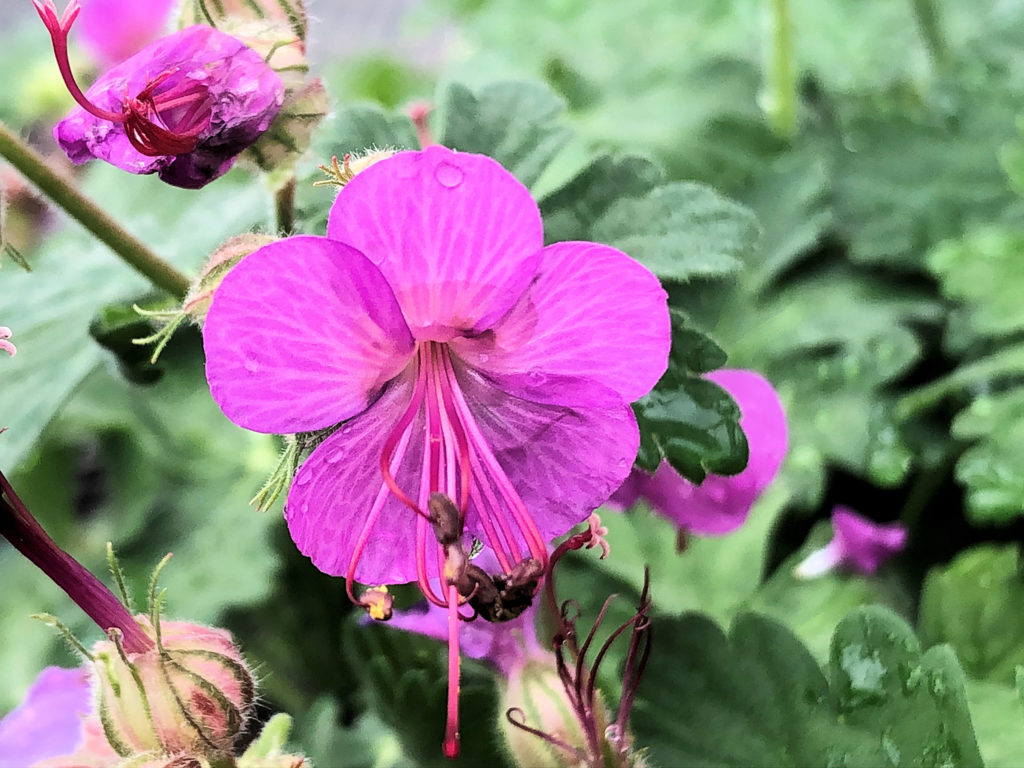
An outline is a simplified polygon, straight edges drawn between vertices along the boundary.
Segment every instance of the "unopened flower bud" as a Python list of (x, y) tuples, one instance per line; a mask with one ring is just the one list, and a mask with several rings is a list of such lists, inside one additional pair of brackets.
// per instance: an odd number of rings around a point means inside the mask
[[(172, 756), (214, 757), (232, 753), (235, 740), (250, 713), (254, 696), (254, 681), (227, 631), (181, 622), (161, 622), (159, 646), (140, 653), (126, 653), (115, 633), (113, 640), (98, 642), (93, 650), (100, 719), (109, 742), (118, 753), (125, 757), (147, 753)], [(148, 619), (140, 616), (138, 622), (152, 632)]]
[(247, 233), (230, 238), (214, 251), (189, 289), (182, 304), (182, 310), (191, 320), (201, 327), (204, 321), (215, 291), (229, 271), (244, 257), (275, 240), (273, 236), (257, 233)]
[[(507, 688), (503, 691), (500, 721), (500, 728), (516, 764), (548, 768), (566, 768), (587, 763), (580, 758), (588, 753), (586, 737), (555, 665), (539, 655), (526, 661), (524, 665), (509, 675)], [(601, 733), (610, 721), (606, 707), (598, 696), (595, 702), (594, 718)]]
[(395, 154), (397, 150), (391, 149), (374, 149), (358, 157), (348, 153), (344, 155), (341, 164), (336, 156), (332, 156), (330, 166), (320, 164), (319, 168), (326, 174), (327, 178), (319, 181), (314, 182), (314, 186), (334, 185), (340, 187), (345, 186), (355, 175), (380, 161), (388, 158)]

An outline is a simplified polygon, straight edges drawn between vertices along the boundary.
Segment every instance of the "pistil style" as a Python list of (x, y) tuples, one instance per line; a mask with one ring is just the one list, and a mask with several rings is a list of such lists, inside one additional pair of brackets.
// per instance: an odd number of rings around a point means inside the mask
[(59, 18), (53, 0), (33, 0), (33, 4), (49, 33), (60, 72), (68, 90), (77, 103), (90, 114), (100, 119), (124, 125), (126, 135), (133, 147), (146, 156), (178, 155), (193, 151), (197, 147), (199, 134), (208, 127), (211, 115), (211, 99), (205, 86), (194, 81), (175, 77), (177, 70), (164, 71), (153, 78), (134, 96), (125, 93), (120, 112), (104, 109), (91, 101), (76, 82), (68, 57), (68, 34), (81, 9), (78, 0), (71, 0)]

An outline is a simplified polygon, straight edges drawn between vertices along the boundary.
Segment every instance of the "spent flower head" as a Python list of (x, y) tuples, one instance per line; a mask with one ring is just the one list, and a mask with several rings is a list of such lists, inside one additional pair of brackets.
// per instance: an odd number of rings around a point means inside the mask
[(787, 447), (787, 428), (784, 410), (776, 392), (769, 382), (756, 372), (736, 369), (720, 369), (704, 376), (729, 392), (741, 410), (740, 425), (747, 437), (749, 452), (748, 464), (742, 472), (733, 476), (708, 475), (699, 486), (685, 479), (664, 460), (653, 474), (635, 468), (624, 484), (612, 496), (611, 507), (628, 508), (643, 499), (656, 513), (673, 521), (683, 534), (690, 533), (708, 536), (720, 536), (732, 532), (744, 523), (754, 503), (774, 479), (782, 463)]
[(72, 0), (59, 17), (52, 0), (32, 0), (50, 35), (63, 80), (79, 106), (54, 128), (55, 139), (75, 164), (98, 158), (134, 174), (158, 173), (163, 182), (186, 188), (199, 188), (229, 170), (236, 158), (268, 128), (282, 105), (284, 89), (279, 77), (258, 54), (233, 37), (207, 26), (193, 26), (158, 40), (103, 74), (84, 94), (73, 77), (68, 56), (68, 34), (81, 9), (76, 0)]
[[(291, 237), (266, 246), (241, 261), (217, 288), (203, 328), (210, 392), (228, 417), (241, 426), (265, 433), (327, 432), (296, 474), (284, 509), (291, 536), (323, 572), (346, 576), (353, 599), (352, 585), (416, 581), (430, 602), (448, 608), (455, 673), (461, 607), (475, 599), (493, 619), (516, 614), (529, 604), (547, 562), (546, 542), (585, 518), (625, 480), (639, 444), (637, 423), (629, 403), (646, 393), (666, 369), (670, 335), (666, 293), (652, 273), (619, 250), (595, 243), (571, 242), (545, 246), (539, 209), (526, 188), (492, 159), (433, 146), (423, 151), (398, 153), (364, 169), (342, 187), (331, 211), (327, 237)], [(493, 553), (501, 573), (480, 575), (467, 561), (475, 541)], [(450, 753), (458, 749), (453, 717), (445, 743)], [(451, 505), (429, 506), (433, 495), (444, 496)]]

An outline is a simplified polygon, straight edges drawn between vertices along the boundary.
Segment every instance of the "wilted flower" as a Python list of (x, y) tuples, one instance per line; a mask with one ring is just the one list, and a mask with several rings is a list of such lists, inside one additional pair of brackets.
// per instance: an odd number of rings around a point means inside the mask
[(140, 50), (160, 36), (167, 25), (171, 10), (176, 0), (85, 0), (79, 28), (79, 37), (87, 49), (104, 69), (117, 64)]
[[(93, 713), (92, 693), (87, 670), (47, 667), (37, 677), (21, 705), (0, 720), (0, 768), (26, 768), (48, 758), (66, 756), (81, 750), (85, 745), (85, 718)], [(108, 764), (118, 761), (118, 756), (103, 740), (101, 749), (95, 756)]]
[[(455, 559), (473, 537), (494, 552), (503, 575), (497, 594), (510, 590), (525, 604), (531, 572), (542, 574), (548, 540), (566, 531), (604, 501), (626, 476), (638, 446), (638, 428), (628, 403), (646, 393), (665, 370), (670, 339), (666, 295), (653, 273), (608, 245), (578, 242), (544, 246), (539, 210), (526, 188), (492, 159), (438, 147), (400, 153), (367, 167), (341, 189), (330, 215), (327, 238), (293, 237), (273, 243), (248, 256), (229, 273), (215, 293), (204, 327), (208, 379), (214, 399), (233, 422), (256, 431), (284, 434), (331, 430), (298, 470), (284, 511), (293, 539), (322, 571), (368, 584), (416, 581), (429, 601), (449, 608), (450, 634), (457, 655), (458, 606), (468, 599), (449, 579), (466, 573)], [(442, 522), (427, 507), (432, 495), (444, 495), (459, 512)], [(429, 582), (435, 576), (443, 586), (440, 595)]]
[(12, 332), (10, 328), (4, 326), (0, 326), (0, 349), (8, 353), (12, 357), (18, 352), (14, 344), (8, 340), (12, 337)]
[(866, 575), (873, 575), (886, 560), (904, 549), (907, 538), (907, 529), (901, 524), (879, 524), (864, 517), (844, 506), (836, 506), (832, 513), (833, 538), (826, 546), (812, 553), (795, 568), (794, 576), (804, 579), (812, 579), (841, 567), (846, 567)]
[(746, 468), (735, 476), (708, 475), (699, 486), (689, 483), (664, 460), (653, 475), (635, 468), (622, 486), (612, 497), (610, 505), (622, 508), (632, 507), (639, 500), (645, 500), (655, 512), (671, 520), (684, 532), (708, 536), (726, 535), (743, 524), (755, 502), (776, 476), (786, 452), (787, 430), (785, 415), (777, 394), (769, 382), (755, 372), (735, 369), (721, 369), (704, 376), (729, 392), (741, 410), (740, 425), (747, 437), (750, 454)]
[(67, 87), (79, 106), (54, 128), (54, 136), (72, 161), (79, 164), (96, 157), (134, 174), (157, 173), (166, 183), (185, 188), (198, 188), (228, 171), (238, 154), (248, 147), (268, 128), (283, 103), (283, 86), (279, 77), (259, 55), (234, 38), (208, 26), (194, 26), (160, 39), (104, 74), (83, 94), (73, 78), (67, 52), (67, 35), (80, 10), (77, 0), (70, 2), (61, 18), (57, 16), (53, 0), (32, 0), (52, 38), (56, 58)]

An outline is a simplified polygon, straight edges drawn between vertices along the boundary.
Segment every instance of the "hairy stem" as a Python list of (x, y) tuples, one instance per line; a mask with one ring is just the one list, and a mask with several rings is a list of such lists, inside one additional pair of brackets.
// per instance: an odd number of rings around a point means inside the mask
[(294, 218), (295, 208), (296, 178), (292, 176), (274, 192), (275, 233), (286, 236), (293, 234), (295, 226)]
[(65, 178), (53, 171), (42, 156), (0, 121), (0, 157), (4, 158), (37, 187), (56, 205), (81, 224), (130, 266), (148, 279), (157, 287), (167, 291), (179, 299), (183, 298), (189, 287), (189, 278), (160, 257), (127, 231), (93, 201), (81, 193)]

